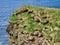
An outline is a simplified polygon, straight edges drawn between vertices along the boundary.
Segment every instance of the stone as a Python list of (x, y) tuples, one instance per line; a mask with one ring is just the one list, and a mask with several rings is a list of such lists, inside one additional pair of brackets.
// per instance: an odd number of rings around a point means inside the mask
[(48, 45), (48, 43), (44, 42), (43, 41), (42, 45)]
[(15, 39), (18, 39), (18, 36), (15, 36)]
[(38, 37), (42, 37), (40, 36), (43, 34), (39, 33)]
[(27, 39), (30, 41), (34, 41), (35, 40), (33, 36), (31, 36)]
[(46, 19), (48, 17), (46, 16), (42, 17), (42, 18)]
[(45, 12), (43, 10), (39, 13), (41, 14), (45, 14)]
[(49, 23), (49, 20), (45, 20), (47, 21), (43, 22), (44, 25)]
[(59, 30), (59, 28), (57, 27), (55, 27), (54, 30)]
[(26, 31), (23, 31), (24, 34), (30, 34)]
[(29, 9), (26, 8), (22, 9), (18, 12), (17, 11), (16, 15), (29, 11), (27, 10)]
[(34, 36), (38, 36), (39, 35), (39, 31), (35, 31), (34, 34)]
[(38, 19), (35, 21), (38, 23), (42, 22)]
[(8, 35), (13, 36), (13, 32), (12, 31), (8, 33), (10, 34)]
[(11, 44), (14, 45), (16, 44)]
[(16, 24), (14, 24), (14, 30), (16, 28)]
[(22, 18), (18, 18), (19, 21), (20, 19), (20, 21), (24, 19)]
[(33, 13), (33, 10), (29, 10), (28, 13)]
[(31, 16), (31, 19), (34, 20), (34, 16)]
[(12, 44), (15, 44), (15, 42), (12, 42)]
[(44, 30), (48, 30), (49, 28), (47, 25), (44, 29)]
[(45, 35), (41, 34), (40, 33), (39, 37), (43, 37)]
[(24, 25), (23, 28), (26, 28), (27, 26), (28, 25)]
[(34, 31), (39, 31), (39, 29), (37, 28), (35, 28)]

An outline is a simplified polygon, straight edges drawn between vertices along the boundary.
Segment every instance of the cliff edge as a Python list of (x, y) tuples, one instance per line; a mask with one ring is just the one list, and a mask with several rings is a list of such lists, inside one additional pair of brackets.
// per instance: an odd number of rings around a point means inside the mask
[(9, 42), (10, 40), (10, 45), (60, 45), (60, 9), (46, 8), (40, 7), (26, 6), (22, 6), (21, 8), (17, 10), (13, 13), (11, 18), (10, 18), (8, 26), (6, 31), (8, 32)]

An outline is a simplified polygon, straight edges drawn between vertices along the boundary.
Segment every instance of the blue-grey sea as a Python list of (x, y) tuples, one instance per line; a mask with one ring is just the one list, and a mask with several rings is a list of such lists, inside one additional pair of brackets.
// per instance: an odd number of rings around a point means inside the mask
[(28, 5), (37, 6), (47, 7), (54, 8), (60, 8), (60, 0), (0, 0), (0, 45), (9, 45), (8, 36), (7, 32), (6, 31), (6, 30), (8, 23), (9, 18), (11, 17), (13, 12), (20, 7), (24, 5)]

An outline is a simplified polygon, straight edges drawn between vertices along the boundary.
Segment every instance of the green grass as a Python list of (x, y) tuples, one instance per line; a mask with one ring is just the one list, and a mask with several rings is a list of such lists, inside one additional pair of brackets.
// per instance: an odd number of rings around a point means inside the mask
[(12, 16), (10, 19), (10, 21), (17, 21), (17, 16)]

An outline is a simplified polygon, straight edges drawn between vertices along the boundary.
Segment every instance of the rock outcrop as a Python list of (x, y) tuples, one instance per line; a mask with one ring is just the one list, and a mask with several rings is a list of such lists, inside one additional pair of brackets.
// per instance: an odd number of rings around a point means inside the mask
[(6, 31), (8, 32), (9, 42), (10, 40), (10, 45), (60, 45), (59, 42), (60, 44), (60, 21), (59, 23), (60, 19), (60, 9), (54, 9), (50, 8), (52, 9), (48, 8), (38, 7), (28, 6), (24, 6), (22, 7), (15, 12), (13, 14), (9, 21), (9, 23)]

